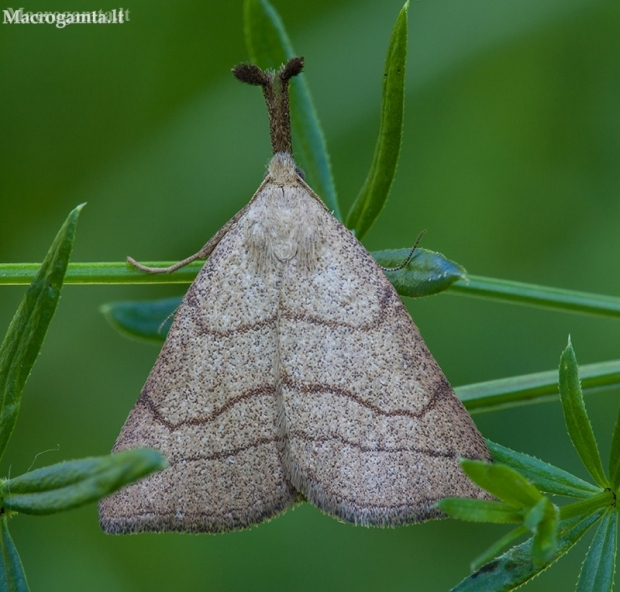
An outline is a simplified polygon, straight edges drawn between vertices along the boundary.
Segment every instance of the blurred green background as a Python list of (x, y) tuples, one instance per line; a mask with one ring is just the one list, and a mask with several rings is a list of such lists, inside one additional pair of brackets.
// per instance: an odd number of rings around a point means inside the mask
[[(364, 241), (369, 250), (410, 246), (421, 229), (428, 229), (422, 245), (461, 263), (472, 273), (607, 294), (620, 294), (620, 3), (607, 0), (423, 0), (411, 2), (407, 100), (403, 152), (389, 204)], [(261, 180), (270, 155), (267, 120), (260, 93), (234, 81), (229, 68), (247, 58), (243, 35), (241, 1), (185, 0), (174, 2), (133, 0), (128, 24), (103, 26), (0, 25), (0, 174), (1, 180), (0, 261), (40, 261), (62, 221), (75, 205), (87, 200), (78, 231), (73, 261), (176, 260), (195, 252), (230, 217), (246, 203)], [(503, 533), (501, 527), (442, 521), (390, 530), (366, 529), (341, 524), (307, 505), (249, 531), (214, 536), (160, 535), (108, 537), (99, 530), (95, 505), (49, 518), (19, 517), (10, 526), (33, 591), (286, 590), (447, 590), (468, 573), (468, 562)], [(183, 292), (184, 286), (67, 286), (24, 397), (21, 415), (0, 471), (12, 475), (62, 460), (108, 453), (157, 355), (157, 349), (116, 335), (97, 311), (99, 305), (112, 300), (156, 298)], [(306, 74), (327, 139), (340, 198), (345, 212), (364, 180), (376, 139), (383, 63), (389, 35), (403, 0), (309, 0), (297, 3), (275, 0), (298, 53), (306, 55)], [(611, 321), (448, 295), (406, 302), (428, 345), (454, 385), (555, 368), (570, 332), (580, 364), (620, 358), (620, 325)], [(558, 402), (475, 415), (484, 436), (584, 475), (566, 435)], [(588, 543), (584, 542), (530, 585), (527, 590), (571, 590)], [(618, 391), (592, 396), (587, 401), (605, 460), (618, 406)], [(32, 2), (25, 10), (107, 10), (117, 7), (72, 0)], [(25, 289), (0, 286), (0, 326), (6, 327)]]

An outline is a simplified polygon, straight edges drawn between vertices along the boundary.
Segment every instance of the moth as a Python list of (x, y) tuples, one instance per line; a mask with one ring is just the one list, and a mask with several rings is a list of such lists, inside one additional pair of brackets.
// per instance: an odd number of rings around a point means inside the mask
[(378, 265), (348, 229), (335, 219), (309, 186), (293, 160), (288, 95), (289, 80), (301, 72), (304, 59), (297, 56), (273, 73), (245, 63), (232, 70), (238, 80), (262, 87), (269, 114), (273, 154), (264, 179), (250, 201), (198, 253), (170, 268), (154, 269), (129, 261), (148, 272), (172, 271), (198, 258), (209, 258), (180, 305), (158, 359), (114, 446), (113, 452), (138, 447), (159, 448), (171, 466), (100, 501), (101, 528), (110, 533), (154, 531), (217, 532), (245, 528), (273, 517), (303, 498), (338, 519), (363, 525), (394, 526), (442, 516), (433, 504), (446, 496), (483, 498), (487, 495), (467, 479), (460, 467), (458, 458), (491, 459), (484, 441), (419, 334), (402, 301)]

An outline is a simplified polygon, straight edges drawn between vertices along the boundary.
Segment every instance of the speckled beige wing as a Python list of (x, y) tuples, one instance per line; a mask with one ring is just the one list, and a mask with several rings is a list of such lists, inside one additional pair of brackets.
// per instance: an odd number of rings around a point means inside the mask
[(317, 234), (314, 265), (307, 266), (295, 258), (284, 268), (280, 301), (279, 338), (279, 431), (282, 435), (283, 462), (292, 485), (321, 509), (344, 520), (365, 525), (394, 525), (420, 521), (441, 515), (432, 505), (445, 496), (484, 497), (484, 493), (469, 481), (459, 468), (458, 457), (490, 459), (488, 451), (474, 424), (426, 346), (405, 307), (381, 269), (353, 235), (306, 192), (297, 189), (304, 219), (316, 220)]
[(275, 515), (291, 504), (295, 495), (284, 474), (276, 442), (275, 423), (275, 383), (276, 315), (279, 283), (276, 270), (264, 269), (256, 274), (256, 262), (246, 243), (252, 216), (244, 216), (221, 240), (183, 300), (162, 350), (137, 402), (130, 414), (114, 447), (114, 451), (138, 447), (152, 447), (160, 450), (170, 462), (170, 467), (108, 497), (100, 503), (100, 520), (104, 530), (111, 533), (159, 531), (219, 532), (248, 526)]

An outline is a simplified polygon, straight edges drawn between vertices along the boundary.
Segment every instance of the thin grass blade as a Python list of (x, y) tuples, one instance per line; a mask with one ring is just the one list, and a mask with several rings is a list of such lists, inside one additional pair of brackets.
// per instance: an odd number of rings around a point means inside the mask
[(0, 565), (0, 590), (3, 592), (28, 592), (29, 590), (25, 574), (21, 562), (20, 558), (12, 540), (8, 528), (8, 518), (5, 513), (0, 520), (0, 543), (2, 555), (2, 561)]
[(444, 512), (452, 517), (460, 520), (476, 522), (502, 523), (518, 523), (523, 521), (523, 515), (521, 511), (515, 510), (514, 506), (501, 502), (463, 498), (444, 498), (435, 505)]
[(23, 389), (42, 346), (44, 339), (58, 303), (69, 259), (71, 254), (78, 218), (83, 205), (80, 205), (71, 212), (55, 238), (38, 272), (26, 292), (10, 324), (0, 350), (0, 459), (3, 454), (15, 425), (19, 411)]
[(562, 354), (560, 362), (560, 370), (559, 389), (568, 433), (575, 448), (584, 465), (595, 481), (603, 488), (608, 487), (609, 483), (603, 468), (597, 444), (585, 406), (580, 383), (578, 366), (574, 350), (569, 338), (568, 345)]
[(495, 461), (509, 466), (531, 481), (539, 490), (548, 493), (572, 497), (583, 498), (600, 493), (602, 489), (550, 464), (523, 453), (517, 452), (493, 442), (486, 440), (487, 445)]
[[(455, 391), (470, 413), (485, 411), (491, 411), (496, 409), (542, 402), (552, 400), (557, 401), (558, 385), (558, 374), (557, 370), (548, 371), (500, 379), (456, 387)], [(582, 391), (587, 393), (600, 392), (606, 389), (616, 388), (620, 386), (620, 359), (581, 366), (579, 372), (582, 383)]]
[(612, 443), (609, 460), (609, 466), (610, 484), (613, 491), (618, 491), (620, 488), (620, 409), (617, 417), (612, 439)]
[(367, 177), (347, 216), (346, 224), (360, 240), (369, 230), (385, 205), (394, 177), (400, 153), (403, 127), (405, 88), (405, 75), (407, 52), (407, 19), (409, 0), (407, 0), (399, 14), (391, 34), (385, 66), (379, 133), (371, 166)]
[(508, 280), (472, 275), (468, 275), (468, 281), (457, 282), (452, 286), (451, 293), (483, 298), (529, 306), (535, 306), (570, 312), (595, 315), (610, 318), (620, 318), (620, 297), (595, 294)]
[(609, 592), (613, 591), (617, 550), (618, 522), (618, 512), (610, 508), (603, 517), (584, 560), (577, 584), (576, 592)]
[(472, 481), (496, 497), (516, 508), (528, 508), (539, 502), (544, 497), (529, 481), (513, 469), (505, 465), (462, 459), (461, 464), (463, 470)]

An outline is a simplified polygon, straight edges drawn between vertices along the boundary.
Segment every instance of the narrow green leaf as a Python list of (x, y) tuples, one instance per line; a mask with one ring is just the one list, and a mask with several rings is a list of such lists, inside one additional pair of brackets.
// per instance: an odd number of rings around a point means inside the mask
[(524, 525), (528, 527), (533, 532), (535, 532), (538, 525), (545, 517), (548, 499), (542, 496), (541, 499), (526, 512), (524, 518)]
[(563, 470), (529, 455), (517, 452), (490, 441), (486, 440), (487, 445), (495, 461), (509, 466), (517, 471), (529, 480), (541, 491), (557, 495), (581, 498), (602, 492), (601, 488), (591, 484)]
[(513, 545), (521, 537), (526, 534), (530, 534), (530, 530), (526, 526), (521, 526), (514, 529), (499, 539), (484, 552), (472, 561), (470, 566), (472, 571), (476, 571), (488, 563), (501, 552), (509, 546)]
[(616, 506), (616, 496), (611, 490), (605, 489), (599, 493), (572, 503), (564, 505), (560, 508), (560, 516), (562, 520), (570, 518), (589, 515), (597, 512), (600, 510), (607, 510)]
[(123, 335), (154, 343), (161, 343), (165, 338), (172, 323), (174, 314), (181, 302), (182, 297), (173, 297), (168, 299), (145, 301), (130, 301), (110, 303), (101, 306), (100, 310), (108, 322)]
[(620, 487), (620, 409), (619, 411), (613, 434), (609, 460), (609, 471), (611, 488), (615, 491), (619, 491)]
[(10, 324), (0, 350), (0, 458), (2, 457), (18, 416), (21, 400), (22, 392), (42, 345), (48, 328), (57, 306), (73, 244), (78, 217), (83, 205), (80, 205), (72, 211), (55, 238), (36, 276), (32, 282), (20, 304)]
[(517, 472), (506, 465), (494, 464), (478, 461), (463, 459), (461, 465), (464, 471), (471, 480), (491, 494), (516, 508), (528, 508), (544, 497), (530, 482)]
[(400, 11), (392, 32), (385, 64), (379, 133), (371, 166), (366, 180), (348, 214), (346, 224), (360, 240), (367, 233), (385, 205), (394, 177), (399, 157), (402, 138), (405, 90), (405, 74), (407, 51), (407, 16), (409, 4), (408, 0)]
[[(297, 163), (305, 170), (309, 182), (318, 195), (322, 198), (338, 220), (342, 220), (340, 212), (326, 143), (304, 75), (292, 79), (290, 83), (291, 120)], [(275, 69), (296, 55), (279, 14), (267, 0), (244, 0), (244, 28), (247, 48), (252, 62), (264, 69), (268, 68)]]
[[(455, 391), (470, 413), (478, 411), (485, 411), (552, 400), (557, 400), (558, 386), (558, 369), (554, 370), (512, 377), (456, 387)], [(620, 359), (581, 366), (580, 373), (582, 381), (582, 391), (599, 392), (603, 389), (616, 387), (620, 386)]]
[(603, 517), (584, 560), (576, 588), (576, 592), (609, 592), (613, 591), (617, 548), (618, 513), (615, 509), (606, 511)]
[(99, 499), (142, 477), (168, 466), (166, 459), (157, 451), (148, 449), (132, 449), (108, 456), (89, 458), (61, 463), (33, 471), (3, 483), (0, 489), (4, 507), (14, 511), (38, 515), (49, 514), (74, 508)]
[(454, 518), (467, 521), (479, 522), (502, 523), (520, 523), (523, 519), (523, 515), (521, 511), (515, 510), (514, 506), (505, 503), (485, 500), (462, 498), (444, 498), (435, 505), (447, 514)]
[[(409, 262), (404, 268), (393, 271), (385, 269), (385, 274), (401, 296), (412, 297), (421, 297), (436, 294), (447, 289), (456, 281), (466, 278), (466, 270), (456, 263), (449, 260), (439, 253), (420, 248), (416, 248), (413, 256)], [(407, 249), (377, 251), (370, 253), (380, 266), (387, 268), (397, 268), (406, 260), (411, 251)]]
[(538, 567), (534, 565), (532, 558), (533, 537), (513, 548), (497, 559), (483, 566), (451, 590), (451, 592), (507, 592), (516, 588), (534, 577), (571, 549), (582, 536), (601, 516), (603, 512), (601, 511), (585, 518), (562, 520), (558, 527), (557, 549), (554, 555), (545, 565)]
[[(479, 297), (529, 306), (538, 306), (561, 311), (595, 315), (607, 318), (620, 318), (620, 297), (615, 297), (567, 290), (467, 274), (467, 280), (461, 279), (453, 284), (447, 293)], [(148, 274), (140, 271), (125, 262), (86, 262), (69, 264), (64, 284), (107, 284), (161, 284), (192, 283), (204, 262), (195, 262), (171, 274)], [(28, 285), (40, 267), (38, 263), (0, 263), (0, 285)], [(141, 261), (146, 265), (154, 267), (168, 267), (178, 261)], [(557, 371), (555, 380), (557, 384)]]
[(576, 450), (585, 466), (595, 481), (603, 488), (608, 487), (609, 483), (605, 474), (600, 457), (595, 437), (584, 404), (579, 377), (579, 371), (575, 353), (569, 339), (567, 347), (562, 354), (560, 362), (559, 381), (559, 389), (568, 433)]
[(5, 592), (28, 592), (28, 587), (25, 574), (22, 566), (20, 558), (9, 533), (6, 514), (2, 514), (0, 521), (0, 543), (2, 555), (2, 561), (0, 565), (0, 591)]
[(472, 275), (468, 275), (468, 282), (461, 281), (454, 284), (451, 289), (452, 293), (507, 302), (529, 306), (535, 306), (585, 314), (589, 314), (611, 318), (620, 318), (620, 297), (595, 294), (501, 279)]
[[(480, 297), (529, 306), (538, 306), (561, 311), (595, 315), (607, 318), (620, 318), (620, 297), (616, 297), (580, 292), (493, 278), (489, 278), (468, 274), (466, 280), (461, 279), (453, 284), (448, 293)], [(90, 285), (95, 284), (190, 284), (201, 269), (203, 262), (195, 262), (171, 274), (148, 274), (140, 271), (125, 262), (86, 262), (69, 264), (64, 284)], [(40, 267), (38, 263), (0, 263), (0, 285), (28, 285)], [(168, 267), (178, 261), (141, 261), (146, 265), (154, 267)], [(557, 384), (557, 371), (555, 380)]]
[(559, 518), (559, 509), (547, 498), (543, 497), (537, 504), (530, 509), (525, 518), (525, 524), (535, 533), (532, 544), (532, 559), (535, 567), (540, 568), (550, 561), (555, 552), (557, 545), (557, 530)]

